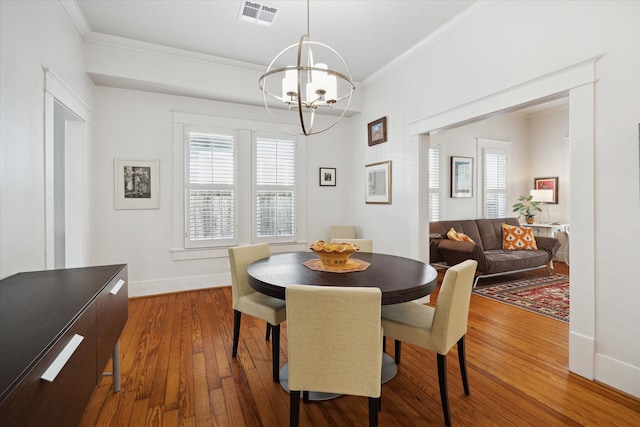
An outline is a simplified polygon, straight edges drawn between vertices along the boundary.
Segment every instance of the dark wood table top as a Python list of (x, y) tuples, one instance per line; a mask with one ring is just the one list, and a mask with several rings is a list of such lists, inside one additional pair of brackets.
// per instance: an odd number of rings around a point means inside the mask
[(318, 257), (314, 252), (295, 252), (275, 255), (252, 263), (248, 268), (248, 280), (251, 287), (260, 292), (281, 299), (285, 299), (286, 287), (293, 284), (352, 287), (378, 287), (382, 292), (382, 304), (393, 304), (410, 301), (428, 295), (436, 289), (437, 271), (428, 264), (412, 259), (390, 255), (374, 253), (356, 253), (351, 257), (371, 264), (365, 271), (342, 273), (326, 272), (313, 270), (304, 265), (305, 261)]
[(0, 281), (0, 398), (0, 402), (10, 390), (65, 332), (92, 302), (109, 282), (126, 265), (112, 265), (81, 268), (18, 273)]

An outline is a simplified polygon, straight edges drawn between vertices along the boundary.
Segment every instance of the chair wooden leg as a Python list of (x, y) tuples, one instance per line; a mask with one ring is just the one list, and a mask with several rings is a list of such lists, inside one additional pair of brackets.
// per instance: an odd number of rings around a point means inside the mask
[(298, 391), (290, 390), (290, 427), (296, 427), (299, 425), (300, 405), (300, 392)]
[(437, 354), (437, 361), (439, 382), (440, 390), (441, 400), (445, 423), (447, 426), (451, 426), (450, 421), (449, 407), (447, 386), (446, 363), (446, 355)]
[(378, 414), (380, 406), (380, 398), (368, 397), (369, 407), (369, 427), (378, 427)]
[(241, 320), (241, 312), (237, 310), (234, 310), (234, 325), (233, 340), (232, 353), (232, 357), (236, 357), (239, 339), (240, 326)]
[(383, 336), (382, 349), (383, 353), (386, 353), (386, 336)]
[(279, 364), (280, 342), (280, 325), (271, 325), (273, 333), (272, 348), (272, 373), (274, 382), (279, 383), (279, 371), (280, 369)]
[(470, 393), (468, 382), (466, 366), (465, 341), (465, 338), (463, 335), (457, 343), (458, 356), (460, 368), (465, 395), (469, 395)]
[(395, 362), (398, 366), (400, 364), (401, 356), (401, 341), (399, 340), (395, 340)]
[(302, 399), (305, 404), (310, 402), (310, 392), (308, 391), (303, 391), (302, 394)]
[(267, 321), (266, 326), (266, 335), (265, 339), (268, 341), (269, 341), (271, 332), (271, 323), (270, 325)]

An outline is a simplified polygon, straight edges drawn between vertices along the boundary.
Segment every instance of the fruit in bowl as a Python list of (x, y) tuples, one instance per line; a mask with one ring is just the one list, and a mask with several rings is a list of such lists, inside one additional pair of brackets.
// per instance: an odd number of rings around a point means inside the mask
[(347, 243), (329, 243), (322, 240), (318, 240), (308, 248), (318, 254), (323, 265), (332, 266), (341, 266), (347, 264), (351, 255), (359, 250), (358, 245)]

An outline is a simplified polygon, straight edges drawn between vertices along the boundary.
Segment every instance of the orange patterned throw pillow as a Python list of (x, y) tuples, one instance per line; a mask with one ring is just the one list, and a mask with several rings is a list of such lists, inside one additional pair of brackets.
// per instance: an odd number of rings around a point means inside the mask
[(451, 240), (459, 241), (463, 241), (473, 243), (475, 243), (470, 237), (463, 233), (459, 233), (453, 228), (451, 228), (447, 233), (447, 237)]
[(507, 250), (537, 250), (537, 245), (533, 233), (533, 229), (526, 227), (518, 227), (502, 223), (502, 228), (503, 234), (502, 249)]

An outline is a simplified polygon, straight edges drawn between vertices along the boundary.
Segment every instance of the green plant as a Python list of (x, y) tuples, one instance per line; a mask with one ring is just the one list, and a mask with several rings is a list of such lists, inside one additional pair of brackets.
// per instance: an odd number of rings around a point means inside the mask
[(532, 201), (533, 196), (529, 195), (521, 195), (518, 200), (518, 203), (513, 204), (513, 212), (518, 212), (519, 216), (523, 216), (527, 218), (531, 218), (535, 217), (536, 213), (543, 211), (540, 207), (540, 202)]

